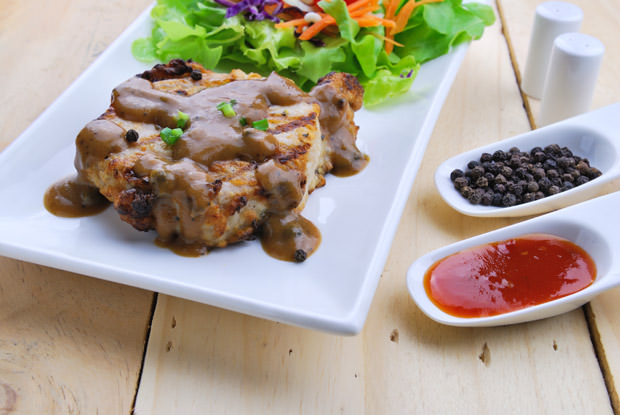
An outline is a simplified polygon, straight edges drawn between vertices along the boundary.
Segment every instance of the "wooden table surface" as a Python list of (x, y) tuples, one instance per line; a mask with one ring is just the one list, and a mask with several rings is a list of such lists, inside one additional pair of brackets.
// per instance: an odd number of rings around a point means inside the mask
[[(444, 327), (426, 318), (411, 301), (405, 285), (405, 271), (416, 258), (433, 249), (522, 220), (469, 218), (454, 211), (443, 202), (432, 183), (433, 171), (443, 160), (462, 151), (528, 131), (535, 126), (539, 103), (520, 94), (519, 81), (526, 56), (534, 11), (539, 0), (499, 0), (495, 6), (499, 19), (469, 50), (437, 122), (398, 229), (363, 331), (355, 337), (342, 337), (271, 322), (185, 300), (36, 265), (0, 256), (0, 414), (160, 414), (189, 413), (428, 414), (599, 414), (620, 413), (620, 289), (610, 290), (581, 309), (550, 319), (507, 327), (476, 329)], [(148, 5), (151, 0), (47, 0), (0, 0), (0, 149), (11, 143)], [(592, 105), (593, 109), (613, 103), (620, 95), (620, 18), (616, 0), (574, 0), (585, 11), (582, 31), (600, 39), (607, 46)], [(608, 191), (620, 190), (617, 181)]]

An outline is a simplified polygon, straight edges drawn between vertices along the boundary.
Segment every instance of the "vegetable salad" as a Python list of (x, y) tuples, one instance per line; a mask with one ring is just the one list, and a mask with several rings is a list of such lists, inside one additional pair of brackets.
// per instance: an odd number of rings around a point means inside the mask
[(356, 76), (365, 88), (364, 105), (369, 106), (376, 105), (405, 92), (411, 87), (420, 64), (447, 53), (455, 45), (482, 37), (485, 26), (493, 24), (495, 17), (491, 7), (478, 3), (464, 3), (460, 0), (326, 0), (315, 2), (304, 0), (291, 0), (291, 5), (285, 0), (158, 0), (151, 13), (154, 25), (150, 37), (138, 39), (132, 45), (133, 56), (144, 62), (167, 61), (174, 58), (191, 59), (210, 69), (226, 71), (237, 68), (264, 74), (274, 71), (293, 80), (304, 90), (309, 90), (323, 76), (332, 71), (347, 72)]

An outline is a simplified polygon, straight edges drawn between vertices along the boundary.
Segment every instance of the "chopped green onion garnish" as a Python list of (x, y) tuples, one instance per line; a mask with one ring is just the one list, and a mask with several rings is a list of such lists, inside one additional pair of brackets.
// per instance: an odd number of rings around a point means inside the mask
[(231, 105), (236, 105), (237, 101), (235, 99), (231, 99), (230, 102)]
[(237, 115), (236, 114), (230, 102), (222, 102), (215, 107), (219, 110), (220, 110), (225, 117), (230, 118), (231, 118)]
[(189, 115), (179, 110), (176, 118), (177, 120), (177, 127), (182, 128), (184, 128), (186, 124), (189, 119)]
[(269, 128), (268, 120), (266, 119), (261, 119), (263, 120), (254, 121), (252, 124), (253, 128), (260, 130), (265, 131)]
[(246, 118), (244, 117), (240, 117), (239, 122), (241, 126), (246, 126), (248, 123)]
[(182, 136), (183, 132), (184, 131), (180, 128), (171, 129), (168, 127), (164, 127), (160, 132), (160, 136), (163, 141), (167, 144), (171, 146), (172, 145)]

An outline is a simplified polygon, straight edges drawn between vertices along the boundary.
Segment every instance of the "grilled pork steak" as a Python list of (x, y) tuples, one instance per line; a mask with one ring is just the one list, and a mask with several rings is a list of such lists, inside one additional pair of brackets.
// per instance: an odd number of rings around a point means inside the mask
[[(353, 121), (353, 112), (361, 107), (363, 91), (355, 77), (341, 73), (328, 74), (309, 94), (299, 90), (291, 81), (276, 74), (265, 77), (236, 70), (226, 74), (212, 72), (191, 61), (173, 60), (129, 79), (114, 89), (111, 105), (103, 115), (87, 124), (76, 138), (77, 152), (75, 162), (79, 177), (97, 188), (112, 203), (122, 219), (141, 231), (156, 229), (162, 240), (176, 240), (212, 247), (220, 247), (253, 237), (269, 217), (286, 218), (301, 212), (310, 192), (326, 183), (324, 176), (329, 171), (344, 175), (355, 173), (365, 166), (367, 159), (355, 146), (357, 128)], [(170, 129), (181, 128), (180, 136), (174, 144), (166, 144), (159, 135), (166, 126)], [(222, 103), (234, 111), (223, 111)]]

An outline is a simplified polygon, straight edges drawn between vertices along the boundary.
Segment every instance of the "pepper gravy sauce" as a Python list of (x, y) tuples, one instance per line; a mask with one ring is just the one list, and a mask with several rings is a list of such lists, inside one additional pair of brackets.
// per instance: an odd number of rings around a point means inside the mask
[[(191, 201), (210, 196), (203, 180), (211, 165), (219, 161), (236, 160), (248, 161), (256, 165), (256, 178), (269, 198), (268, 216), (261, 218), (261, 230), (258, 234), (264, 249), (270, 256), (289, 261), (302, 261), (317, 249), (321, 239), (319, 230), (309, 221), (301, 217), (295, 209), (303, 198), (298, 171), (284, 169), (277, 157), (276, 140), (271, 130), (261, 131), (241, 124), (238, 117), (225, 118), (217, 107), (218, 103), (234, 101), (236, 114), (245, 118), (250, 127), (252, 122), (268, 118), (269, 106), (286, 106), (301, 102), (320, 105), (319, 121), (333, 173), (342, 176), (352, 175), (362, 170), (368, 162), (368, 157), (359, 151), (355, 144), (357, 128), (353, 123), (353, 113), (347, 101), (329, 84), (319, 85), (309, 93), (302, 92), (293, 82), (274, 73), (266, 78), (239, 80), (204, 89), (192, 95), (173, 93), (153, 88), (152, 82), (138, 75), (114, 88), (110, 110), (126, 121), (155, 126), (155, 132), (165, 127), (176, 128), (179, 110), (190, 115), (182, 136), (173, 146), (168, 158), (146, 154), (135, 162), (132, 172), (150, 182), (155, 199), (151, 207), (158, 235), (157, 244), (165, 246), (182, 255), (195, 256), (206, 253), (206, 246), (200, 243), (199, 233), (200, 213), (193, 211)], [(93, 207), (80, 202), (84, 194), (91, 195), (97, 191), (83, 184), (84, 171), (95, 166), (112, 154), (121, 152), (133, 146), (124, 127), (102, 116), (86, 125), (76, 139), (77, 153), (75, 159), (77, 178), (50, 187), (45, 196), (45, 207), (54, 214), (65, 217), (70, 210), (72, 217), (93, 214)], [(175, 168), (167, 170), (173, 177), (159, 183), (156, 176), (162, 165), (173, 163)], [(182, 237), (178, 231), (180, 222), (183, 227)]]
[(99, 193), (98, 189), (93, 187), (89, 184), (74, 178), (68, 178), (60, 181), (51, 186), (46, 192), (44, 196), (44, 205), (47, 210), (58, 216), (65, 217), (79, 217), (95, 215), (106, 209), (110, 204), (108, 200)]

